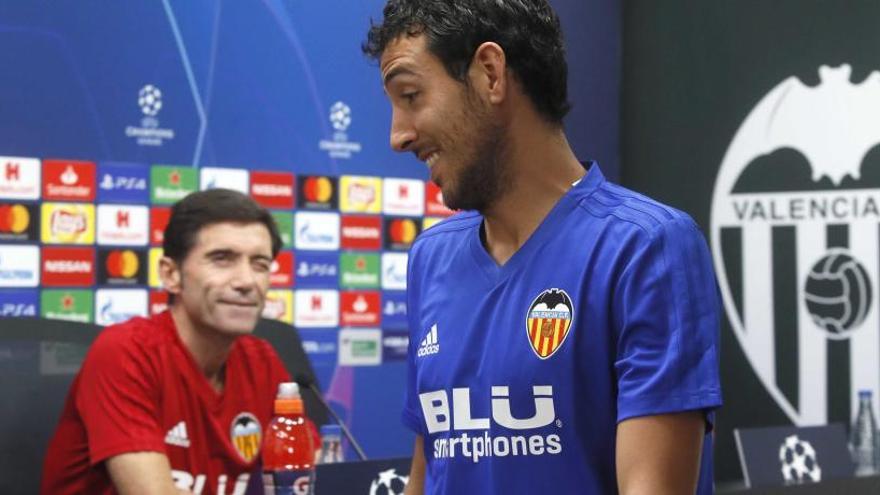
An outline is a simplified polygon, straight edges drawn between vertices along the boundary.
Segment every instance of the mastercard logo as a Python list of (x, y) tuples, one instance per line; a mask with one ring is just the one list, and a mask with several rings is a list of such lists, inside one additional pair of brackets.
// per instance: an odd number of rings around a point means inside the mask
[(332, 184), (327, 177), (311, 177), (305, 180), (303, 188), (303, 193), (306, 199), (307, 200), (313, 202), (326, 202), (330, 200), (332, 196), (333, 190)]
[(13, 205), (0, 205), (0, 232), (20, 234), (26, 230), (30, 224), (30, 215), (26, 207), (18, 204)]
[(106, 268), (108, 275), (112, 277), (131, 278), (137, 274), (139, 267), (139, 263), (137, 255), (132, 250), (125, 250), (123, 251), (114, 251), (110, 253), (106, 260)]
[(392, 242), (404, 244), (409, 244), (413, 242), (417, 234), (417, 227), (414, 221), (407, 219), (397, 219), (392, 221), (389, 227), (389, 235)]

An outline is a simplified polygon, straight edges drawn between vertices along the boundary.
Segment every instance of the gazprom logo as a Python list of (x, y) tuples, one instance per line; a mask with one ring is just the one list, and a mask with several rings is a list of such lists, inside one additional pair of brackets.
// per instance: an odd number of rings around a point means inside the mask
[(324, 212), (296, 212), (295, 217), (295, 233), (294, 244), (297, 249), (316, 250), (338, 250), (340, 245), (340, 217), (338, 213)]

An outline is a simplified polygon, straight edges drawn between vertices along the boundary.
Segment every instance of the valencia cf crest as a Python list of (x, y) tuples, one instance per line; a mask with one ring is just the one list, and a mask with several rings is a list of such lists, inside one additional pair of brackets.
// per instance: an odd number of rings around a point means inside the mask
[(574, 313), (572, 300), (563, 289), (553, 288), (544, 291), (535, 298), (531, 304), (526, 317), (526, 325), (527, 337), (531, 347), (540, 359), (546, 359), (553, 355), (563, 344), (570, 331)]
[(261, 445), (262, 435), (261, 425), (255, 416), (248, 412), (244, 412), (237, 415), (233, 421), (230, 430), (230, 437), (233, 445), (243, 460), (249, 462), (255, 459), (259, 454)]

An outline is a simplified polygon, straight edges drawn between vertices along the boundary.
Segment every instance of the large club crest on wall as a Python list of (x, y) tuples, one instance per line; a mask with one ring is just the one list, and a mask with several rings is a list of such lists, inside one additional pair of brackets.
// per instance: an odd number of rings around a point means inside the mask
[(832, 421), (849, 422), (857, 410), (857, 390), (872, 390), (876, 402), (880, 388), (880, 323), (876, 300), (880, 265), (880, 73), (874, 71), (862, 82), (851, 82), (849, 65), (819, 68), (820, 83), (812, 88), (794, 76), (784, 80), (759, 101), (737, 131), (723, 159), (714, 188), (711, 215), (711, 240), (713, 256), (727, 318), (753, 369), (780, 408), (798, 425), (820, 424)]

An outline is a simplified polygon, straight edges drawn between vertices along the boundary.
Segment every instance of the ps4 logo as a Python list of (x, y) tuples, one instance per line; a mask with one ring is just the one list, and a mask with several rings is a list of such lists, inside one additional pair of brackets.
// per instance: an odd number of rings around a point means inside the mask
[(136, 177), (116, 176), (115, 178), (110, 174), (104, 174), (99, 186), (103, 190), (137, 190), (142, 191), (147, 190), (146, 179), (142, 177)]
[(301, 277), (320, 276), (335, 277), (337, 274), (337, 267), (333, 264), (300, 262), (298, 266), (296, 274)]
[(383, 307), (383, 315), (387, 316), (391, 316), (406, 315), (406, 303), (402, 301), (387, 301)]
[(6, 303), (0, 307), (0, 317), (36, 317), (36, 304)]

